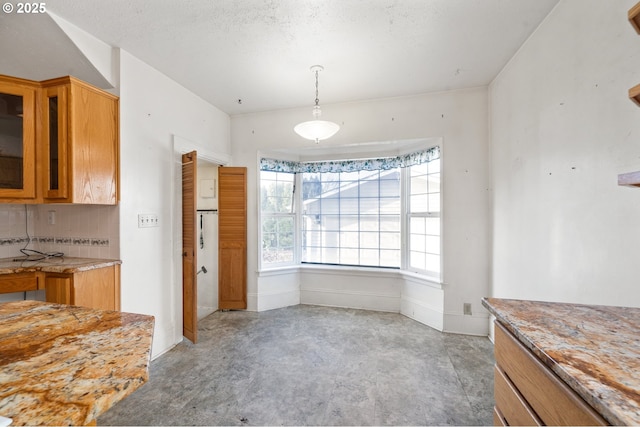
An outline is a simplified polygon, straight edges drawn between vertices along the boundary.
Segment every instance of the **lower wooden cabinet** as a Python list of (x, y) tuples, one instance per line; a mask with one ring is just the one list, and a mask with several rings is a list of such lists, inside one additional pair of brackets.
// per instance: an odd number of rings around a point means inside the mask
[(0, 294), (9, 293), (30, 291), (34, 291), (38, 289), (38, 278), (36, 272), (27, 272), (25, 273), (17, 273), (2, 275), (0, 275)]
[(506, 329), (499, 322), (495, 322), (495, 355), (496, 361), (494, 383), (495, 405), (494, 412), (494, 425), (571, 425), (575, 426), (608, 424), (601, 416), (534, 355), (530, 350), (525, 347)]
[(113, 266), (72, 273), (46, 273), (44, 280), (46, 292), (46, 301), (56, 303), (75, 305), (108, 310), (120, 310), (120, 265)]

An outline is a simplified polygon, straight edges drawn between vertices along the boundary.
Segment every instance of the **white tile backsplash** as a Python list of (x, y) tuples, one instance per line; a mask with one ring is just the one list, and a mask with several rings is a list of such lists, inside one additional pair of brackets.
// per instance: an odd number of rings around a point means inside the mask
[[(68, 256), (119, 259), (119, 208), (115, 206), (87, 205), (25, 205), (0, 204), (0, 257), (10, 257), (19, 255), (19, 251), (27, 245), (27, 229), (31, 241), (27, 248), (47, 252), (62, 252)], [(49, 211), (55, 211), (55, 224), (49, 224)]]
[[(0, 257), (10, 257), (19, 254), (19, 249), (23, 248), (27, 242), (27, 215), (33, 215), (33, 208), (23, 205), (2, 204), (0, 207)], [(33, 232), (33, 221), (30, 222), (29, 234)]]

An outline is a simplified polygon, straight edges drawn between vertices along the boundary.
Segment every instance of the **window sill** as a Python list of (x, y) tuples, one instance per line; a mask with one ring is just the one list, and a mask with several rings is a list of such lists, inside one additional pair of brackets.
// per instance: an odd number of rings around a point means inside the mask
[(401, 270), (397, 269), (369, 267), (346, 266), (315, 264), (301, 264), (299, 267), (302, 272), (308, 271), (311, 272), (318, 272), (324, 274), (351, 275), (358, 276), (372, 276), (370, 275), (380, 276), (397, 277)]
[(345, 266), (324, 265), (310, 264), (300, 264), (264, 269), (257, 272), (258, 277), (264, 277), (295, 273), (315, 273), (331, 275), (351, 276), (402, 278), (423, 285), (442, 290), (443, 284), (440, 279), (441, 278), (406, 270), (369, 267)]
[(403, 278), (410, 280), (438, 289), (443, 289), (443, 283), (439, 277), (429, 275), (407, 270), (401, 270), (400, 272)]
[(297, 265), (289, 265), (276, 267), (266, 268), (257, 271), (257, 276), (260, 277), (275, 276), (284, 274), (295, 273), (299, 272), (300, 265), (296, 264)]

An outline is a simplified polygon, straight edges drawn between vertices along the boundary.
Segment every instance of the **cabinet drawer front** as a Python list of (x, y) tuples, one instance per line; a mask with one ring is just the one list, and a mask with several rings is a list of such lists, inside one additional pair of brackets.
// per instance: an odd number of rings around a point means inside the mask
[(544, 424), (551, 425), (607, 425), (606, 421), (600, 416), (532, 353), (526, 348), (509, 332), (500, 323), (495, 322), (495, 353), (496, 363), (527, 402)]
[(5, 275), (4, 277), (0, 276), (0, 293), (8, 293), (30, 291), (37, 290), (37, 279), (35, 273), (21, 273), (19, 274), (13, 274)]
[(496, 426), (507, 426), (506, 420), (504, 418), (498, 408), (494, 406), (493, 411), (493, 425)]
[(495, 401), (503, 420), (509, 425), (514, 426), (525, 426), (542, 425), (541, 422), (518, 391), (504, 374), (498, 366), (494, 366), (494, 387)]

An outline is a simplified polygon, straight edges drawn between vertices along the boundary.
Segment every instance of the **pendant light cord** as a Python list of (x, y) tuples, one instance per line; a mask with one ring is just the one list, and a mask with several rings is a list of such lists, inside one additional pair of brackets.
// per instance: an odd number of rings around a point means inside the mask
[(315, 105), (318, 106), (319, 106), (319, 99), (318, 80), (318, 76), (319, 70), (316, 69), (315, 72), (315, 86), (316, 92)]

